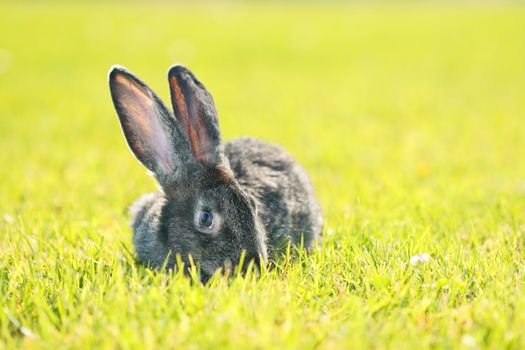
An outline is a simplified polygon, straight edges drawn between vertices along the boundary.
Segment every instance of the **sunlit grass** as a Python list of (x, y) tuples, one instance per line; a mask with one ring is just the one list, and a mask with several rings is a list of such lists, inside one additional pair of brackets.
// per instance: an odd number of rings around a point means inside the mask
[[(123, 5), (0, 5), (0, 343), (0, 347), (67, 348), (91, 347), (148, 348), (398, 348), (524, 348), (525, 314), (525, 7), (517, 5), (283, 6), (215, 6)], [(138, 196), (156, 187), (127, 149), (109, 97), (106, 74), (111, 64), (123, 64), (143, 79), (164, 99), (168, 96), (166, 70), (175, 61), (189, 66), (214, 94), (225, 139), (249, 134), (285, 145), (309, 170), (327, 216), (323, 242), (313, 254), (282, 258), (259, 278), (215, 278), (206, 287), (176, 273), (168, 276), (150, 271), (134, 263), (126, 207)], [(429, 260), (411, 264), (410, 258), (428, 252)]]

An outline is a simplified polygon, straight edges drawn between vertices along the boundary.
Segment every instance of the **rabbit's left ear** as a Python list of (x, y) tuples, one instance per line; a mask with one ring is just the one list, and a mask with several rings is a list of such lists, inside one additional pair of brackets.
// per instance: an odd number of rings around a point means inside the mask
[(168, 78), (170, 87), (171, 99), (175, 115), (177, 119), (183, 127), (187, 134), (187, 138), (191, 145), (193, 155), (198, 162), (207, 167), (214, 167), (218, 165), (222, 162), (222, 148), (220, 132), (217, 115), (215, 108), (213, 99), (211, 95), (200, 81), (186, 68), (180, 65), (173, 65), (168, 72)]
[(184, 168), (187, 161), (191, 161), (190, 148), (184, 136), (184, 132), (174, 120), (172, 115), (159, 98), (145, 83), (123, 67), (113, 66), (109, 74), (109, 83), (112, 99), (125, 137), (131, 150), (141, 163), (151, 171), (156, 174), (159, 179), (171, 174), (177, 173), (179, 169)]

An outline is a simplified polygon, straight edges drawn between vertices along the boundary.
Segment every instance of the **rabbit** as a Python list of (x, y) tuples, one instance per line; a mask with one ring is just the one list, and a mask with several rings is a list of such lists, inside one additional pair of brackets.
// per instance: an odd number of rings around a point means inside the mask
[(111, 95), (125, 139), (132, 153), (155, 177), (159, 185), (159, 192), (143, 195), (130, 206), (133, 240), (138, 260), (152, 268), (175, 267), (178, 255), (186, 267), (193, 262), (200, 266), (200, 278), (204, 284), (218, 269), (226, 269), (238, 266), (244, 251), (244, 267), (251, 261), (258, 267), (277, 255), (290, 244), (310, 249), (322, 235), (323, 225), (322, 211), (306, 172), (283, 148), (254, 138), (245, 137), (222, 143), (217, 114), (212, 96), (191, 71), (181, 65), (174, 65), (167, 71), (173, 112), (169, 110), (156, 94), (142, 81), (122, 66), (113, 66), (109, 73), (109, 84)]

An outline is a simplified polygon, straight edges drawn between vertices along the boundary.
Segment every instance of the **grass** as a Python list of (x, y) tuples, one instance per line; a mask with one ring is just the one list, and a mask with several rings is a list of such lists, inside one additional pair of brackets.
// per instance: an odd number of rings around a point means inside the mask
[[(209, 7), (132, 4), (50, 5), (2, 3), (0, 17), (0, 348), (208, 348), (309, 349), (378, 348), (524, 348), (525, 338), (525, 7), (516, 4), (300, 6), (226, 5)], [(225, 139), (249, 134), (285, 145), (309, 171), (327, 215), (323, 242), (313, 254), (279, 260), (278, 267), (255, 278), (216, 278), (208, 285), (193, 284), (183, 276), (156, 273), (134, 264), (126, 207), (141, 194), (155, 189), (155, 184), (129, 152), (122, 137), (109, 96), (106, 73), (115, 62), (129, 67), (168, 101), (166, 70), (174, 62), (184, 63), (198, 74), (215, 96)], [(429, 253), (429, 263), (410, 265), (413, 254)]]

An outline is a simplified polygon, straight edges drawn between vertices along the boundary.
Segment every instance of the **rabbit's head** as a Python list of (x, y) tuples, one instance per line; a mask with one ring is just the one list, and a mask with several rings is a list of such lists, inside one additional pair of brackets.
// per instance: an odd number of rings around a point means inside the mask
[(142, 227), (142, 235), (148, 236), (135, 241), (139, 259), (157, 266), (167, 261), (169, 266), (174, 266), (177, 254), (187, 265), (192, 259), (200, 264), (201, 271), (204, 281), (220, 268), (237, 266), (243, 254), (245, 263), (253, 260), (257, 266), (266, 259), (265, 233), (256, 213), (256, 204), (253, 198), (241, 190), (225, 157), (214, 103), (210, 94), (189, 70), (177, 64), (169, 70), (168, 77), (174, 114), (168, 109), (151, 89), (135, 76), (124, 68), (116, 66), (111, 69), (109, 79), (111, 93), (124, 135), (131, 150), (140, 162), (153, 173), (163, 191), (152, 205), (158, 207), (158, 212), (135, 219), (143, 221), (136, 223), (135, 232)]

